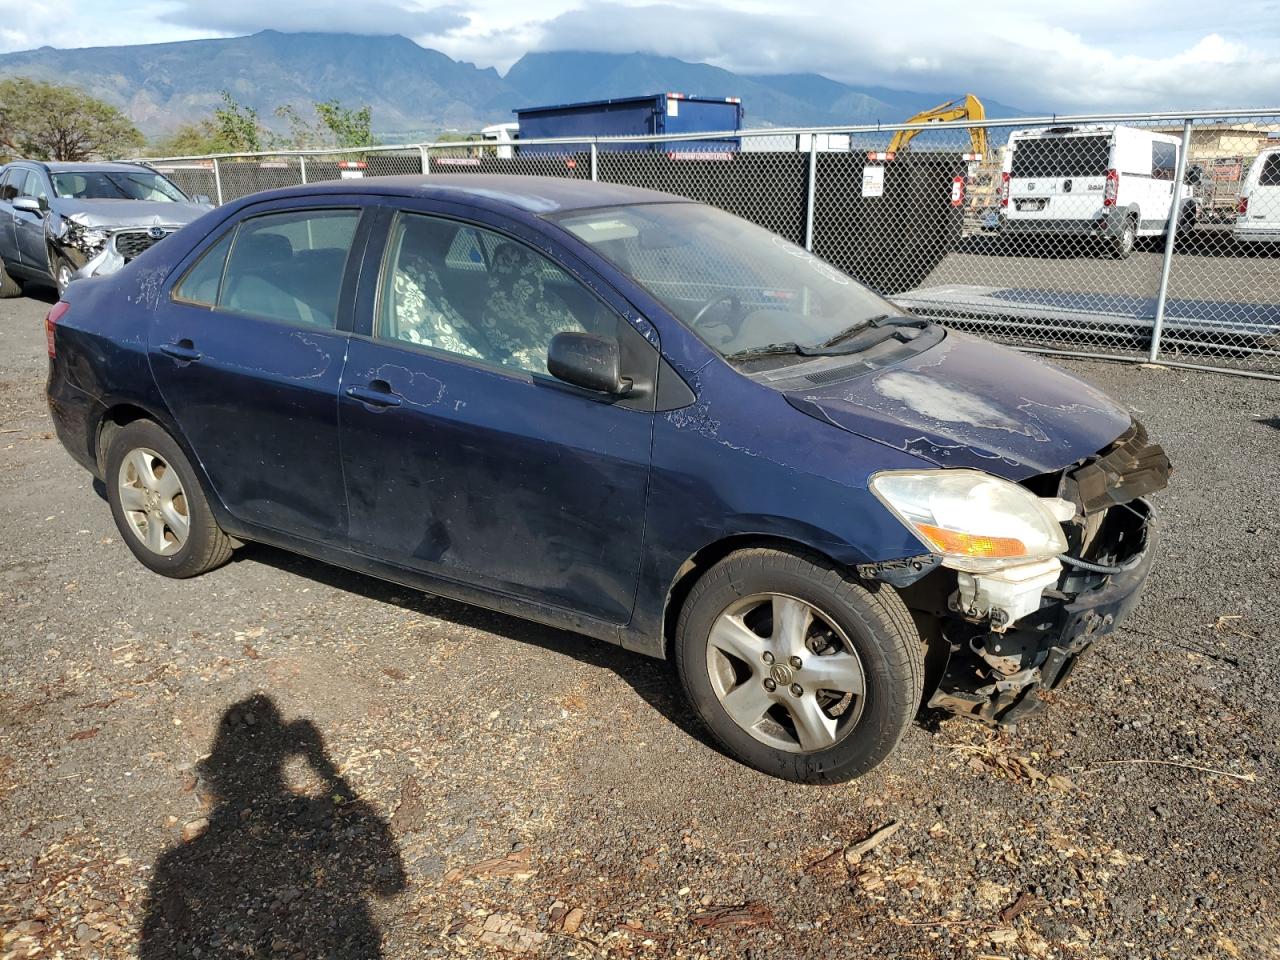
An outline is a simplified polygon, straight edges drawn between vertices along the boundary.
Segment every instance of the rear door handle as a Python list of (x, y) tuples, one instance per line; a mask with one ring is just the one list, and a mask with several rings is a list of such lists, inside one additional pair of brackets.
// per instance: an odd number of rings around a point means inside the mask
[(366, 386), (352, 386), (347, 389), (347, 395), (361, 402), (372, 406), (387, 407), (399, 407), (402, 402), (402, 397), (392, 391), (390, 386), (386, 381), (375, 379)]
[(162, 345), (159, 350), (166, 355), (181, 362), (188, 363), (198, 361), (201, 357), (201, 353), (194, 349), (193, 341), (187, 339), (183, 339), (176, 342)]

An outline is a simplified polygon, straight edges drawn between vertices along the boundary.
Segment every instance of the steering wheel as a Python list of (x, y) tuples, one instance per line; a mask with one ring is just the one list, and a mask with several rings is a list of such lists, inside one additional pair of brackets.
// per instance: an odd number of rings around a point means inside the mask
[[(736, 335), (741, 325), (741, 300), (736, 294), (723, 294), (713, 297), (701, 305), (690, 321), (691, 326), (698, 326), (705, 315), (714, 307), (721, 303), (729, 303), (731, 310), (729, 318), (726, 318), (726, 323)], [(734, 324), (731, 320), (735, 317), (739, 317), (739, 324)]]

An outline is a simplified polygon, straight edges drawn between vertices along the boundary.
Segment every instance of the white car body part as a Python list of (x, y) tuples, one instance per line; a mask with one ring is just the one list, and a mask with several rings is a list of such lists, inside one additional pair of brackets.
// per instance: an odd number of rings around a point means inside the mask
[(1006, 232), (1070, 235), (1113, 235), (1131, 220), (1139, 237), (1162, 236), (1166, 231), (1173, 203), (1185, 205), (1192, 201), (1192, 187), (1174, 183), (1180, 140), (1176, 136), (1124, 125), (1101, 125), (1013, 131), (1003, 152), (1001, 191), (1001, 228)]
[(1237, 209), (1237, 218), (1233, 228), (1233, 236), (1237, 241), (1275, 243), (1280, 241), (1280, 147), (1272, 147), (1261, 152), (1252, 162), (1242, 184)]

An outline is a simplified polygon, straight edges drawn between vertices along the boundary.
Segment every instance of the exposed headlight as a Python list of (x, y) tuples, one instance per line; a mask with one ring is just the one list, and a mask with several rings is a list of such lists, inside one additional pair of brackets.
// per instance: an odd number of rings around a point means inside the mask
[(81, 236), (86, 245), (97, 247), (105, 244), (109, 237), (108, 232), (98, 229), (86, 229), (82, 231)]
[(1046, 504), (1024, 487), (976, 470), (961, 469), (887, 472), (874, 475), (869, 486), (879, 499), (935, 553), (943, 555), (943, 566), (970, 572), (985, 572), (1021, 563), (1054, 557), (1066, 551), (1068, 545), (1058, 520)]

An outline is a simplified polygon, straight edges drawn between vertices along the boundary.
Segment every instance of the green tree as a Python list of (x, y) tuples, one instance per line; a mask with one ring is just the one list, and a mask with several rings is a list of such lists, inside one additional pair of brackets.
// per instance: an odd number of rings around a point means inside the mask
[(21, 78), (0, 80), (0, 148), (10, 155), (44, 160), (81, 161), (98, 158), (113, 158), (125, 155), (145, 143), (141, 133), (118, 109), (74, 87)]
[(376, 145), (377, 141), (371, 134), (371, 108), (367, 104), (358, 109), (345, 108), (336, 100), (314, 103), (315, 110), (321, 122), (332, 134), (338, 147), (363, 147)]
[(312, 104), (318, 121), (308, 121), (294, 106), (286, 104), (276, 109), (275, 115), (289, 123), (289, 133), (284, 138), (276, 138), (278, 146), (299, 149), (312, 149), (325, 147), (354, 148), (377, 145), (377, 141), (371, 133), (371, 109), (367, 104), (357, 109), (344, 107), (337, 99)]
[(219, 131), (213, 120), (208, 118), (195, 122), (184, 123), (170, 133), (154, 140), (150, 150), (155, 156), (198, 156), (213, 153), (224, 152), (218, 135)]
[(221, 94), (223, 106), (215, 109), (212, 123), (216, 131), (217, 152), (255, 152), (263, 150), (263, 132), (256, 109), (239, 104), (226, 89)]

